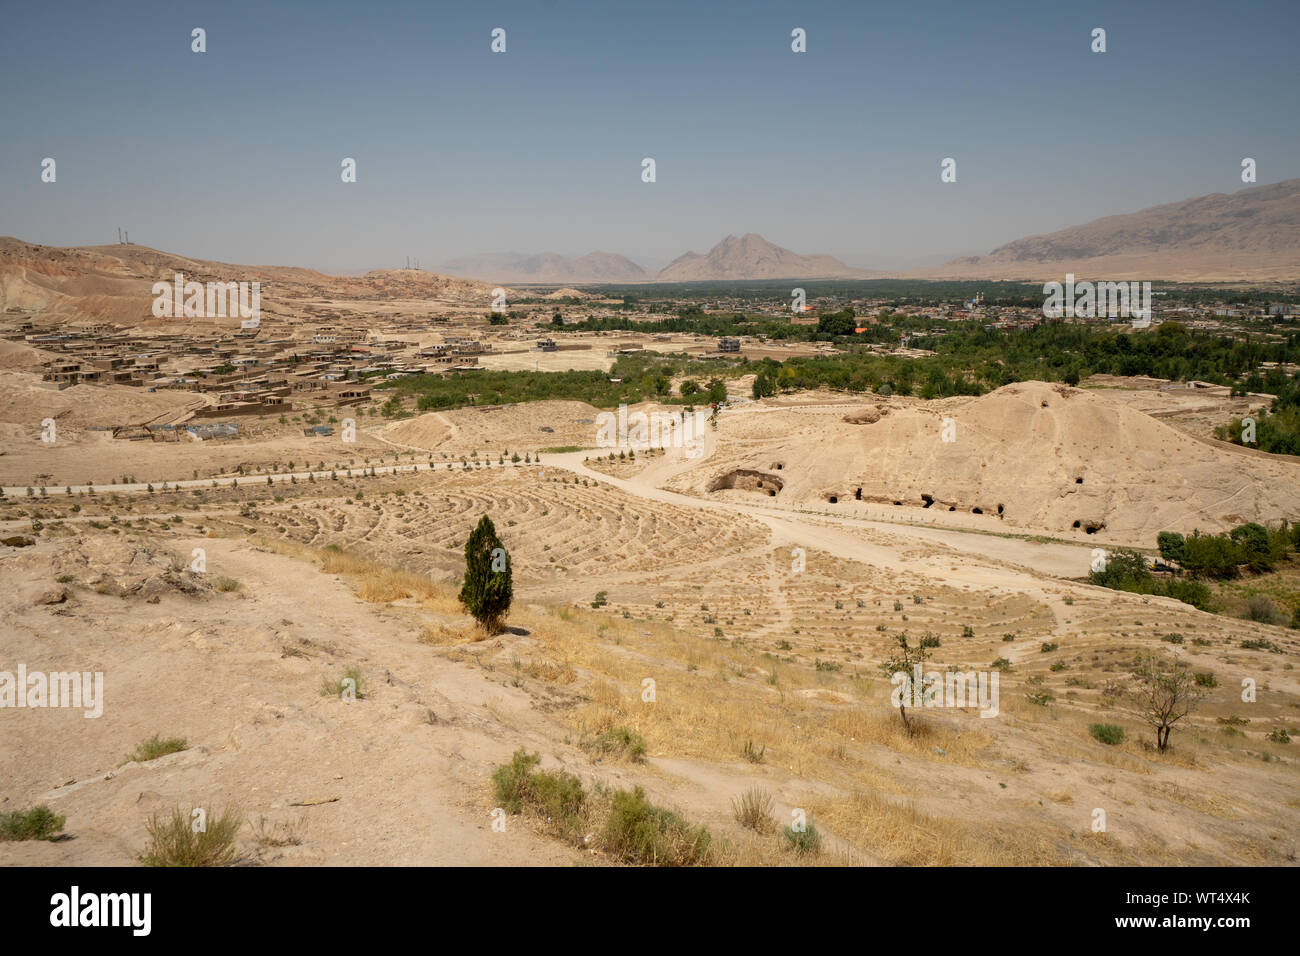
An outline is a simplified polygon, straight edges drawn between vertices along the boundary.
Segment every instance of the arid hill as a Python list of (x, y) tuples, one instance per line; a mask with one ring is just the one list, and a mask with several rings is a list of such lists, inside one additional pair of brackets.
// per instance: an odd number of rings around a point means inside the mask
[(299, 267), (237, 265), (189, 258), (133, 244), (81, 247), (44, 246), (0, 236), (0, 310), (39, 312), (43, 318), (72, 323), (111, 323), (134, 325), (152, 322), (153, 283), (172, 280), (177, 272), (194, 281), (260, 281), (263, 309), (274, 313), (305, 299), (355, 300), (424, 299), (455, 303), (490, 302), (490, 284), (415, 270), (377, 270), (360, 277), (332, 276)]
[(1148, 208), (1132, 214), (1110, 216), (1052, 233), (1019, 239), (982, 256), (960, 258), (913, 275), (934, 278), (1060, 279), (1068, 271), (1082, 277), (1114, 279), (1158, 279), (1216, 281), (1254, 280), (1295, 280), (1300, 277), (1300, 178), (1279, 183), (1245, 188), (1233, 194), (1213, 194)]
[[(1035, 382), (1008, 385), (984, 396), (918, 404), (891, 398), (865, 410), (850, 406), (775, 410), (723, 418), (718, 451), (689, 476), (691, 490), (698, 494), (748, 495), (781, 507), (851, 510), (856, 506), (925, 508), (941, 519), (951, 513), (980, 516), (990, 530), (1037, 529), (1068, 535), (1100, 534), (1099, 540), (1151, 546), (1158, 531), (1221, 531), (1246, 521), (1300, 518), (1300, 466), (1289, 459), (1260, 457), (1208, 444), (1143, 413), (1088, 390)], [(944, 441), (945, 419), (950, 420), (952, 441)]]

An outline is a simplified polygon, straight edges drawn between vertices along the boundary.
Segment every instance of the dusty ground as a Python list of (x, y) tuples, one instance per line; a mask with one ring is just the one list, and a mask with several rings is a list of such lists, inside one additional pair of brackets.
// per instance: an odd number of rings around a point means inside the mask
[[(673, 449), (611, 464), (591, 451), (543, 454), (540, 465), (501, 456), (594, 441), (594, 409), (576, 402), (430, 415), (391, 425), (363, 421), (352, 473), (318, 471), (321, 456), (264, 442), (276, 478), (210, 479), (232, 448), (164, 449), (135, 469), (169, 480), (168, 491), (136, 484), (33, 498), (7, 487), (2, 534), (31, 536), (31, 546), (0, 548), (3, 669), (103, 671), (107, 701), (98, 720), (63, 710), (1, 709), (0, 812), (44, 802), (67, 818), (65, 842), (0, 844), (0, 863), (130, 863), (146, 844), (145, 821), (156, 811), (237, 804), (248, 818), (296, 828), (299, 845), (269, 846), (248, 826), (240, 839), (251, 858), (269, 864), (607, 862), (607, 857), (545, 836), (535, 821), (511, 816), (504, 834), (492, 831), (490, 772), (523, 745), (593, 784), (644, 785), (652, 798), (707, 826), (726, 846), (719, 862), (1293, 864), (1300, 811), (1293, 747), (1265, 736), (1297, 725), (1296, 631), (1198, 612), (1180, 603), (1083, 585), (1092, 549), (1148, 527), (1123, 516), (1152, 508), (1131, 483), (1160, 474), (1167, 498), (1195, 508), (1202, 492), (1141, 455), (1144, 440), (1221, 454), (1105, 396), (1046, 396), (1072, 410), (1052, 420), (1053, 441), (1130, 453), (1127, 464), (1087, 471), (1110, 526), (1090, 536), (1044, 522), (1025, 479), (1061, 457), (1010, 452), (985, 436), (986, 472), (1010, 468), (1022, 481), (1003, 518), (842, 498), (836, 505), (806, 492), (834, 462), (885, 462), (848, 441), (888, 422), (896, 444), (922, 412), (898, 401), (874, 424), (843, 422), (864, 403), (756, 405), (722, 417), (698, 460)], [(924, 710), (916, 735), (905, 734), (877, 666), (902, 630), (936, 639), (935, 665), (985, 670), (1002, 659), (1000, 714), (984, 720), (974, 708)], [(1162, 756), (1120, 688), (1138, 651), (1174, 651), (1215, 684)], [(517, 594), (509, 633), (478, 642), (454, 601), (466, 534), (486, 512), (511, 553)], [(754, 785), (770, 791), (779, 823), (803, 808), (828, 841), (821, 857), (795, 859), (773, 833), (760, 838), (736, 825), (730, 801)], [(707, 489), (717, 471), (780, 461), (781, 492)], [(628, 727), (647, 741), (644, 763), (597, 754), (589, 742), (610, 727)], [(122, 762), (152, 734), (186, 737), (189, 749), (145, 763)], [(364, 675), (366, 697), (349, 704), (320, 690), (354, 666)], [(1283, 517), (1291, 498), (1254, 494), (1239, 510), (1257, 520)], [(1040, 395), (1025, 390), (1001, 398), (1034, 429)], [(5, 443), (4, 466), (33, 471), (31, 439)], [(1089, 722), (1120, 723), (1129, 739), (1111, 748), (1088, 735)], [(981, 409), (953, 402), (958, 427), (981, 424)], [(186, 570), (196, 547), (207, 552), (204, 574)], [(1245, 678), (1258, 682), (1257, 702), (1240, 701)], [(1095, 809), (1106, 811), (1107, 833), (1091, 832)], [(924, 474), (925, 454), (911, 450), (912, 471)], [(641, 698), (645, 678), (658, 687), (653, 703)], [(1249, 638), (1278, 650), (1240, 647)]]

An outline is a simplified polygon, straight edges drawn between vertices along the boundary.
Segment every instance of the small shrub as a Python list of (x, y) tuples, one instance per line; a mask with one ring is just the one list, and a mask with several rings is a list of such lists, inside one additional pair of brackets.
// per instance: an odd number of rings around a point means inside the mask
[(345, 680), (352, 680), (351, 688), (357, 700), (364, 699), (366, 695), (363, 692), (364, 681), (361, 673), (357, 667), (349, 667), (345, 672), (344, 678), (332, 681), (327, 678), (322, 680), (321, 696), (342, 697), (347, 687)]
[(214, 585), (215, 589), (220, 592), (234, 592), (240, 590), (242, 586), (238, 580), (230, 577), (222, 576), (217, 579)]
[(128, 757), (126, 762), (146, 762), (173, 753), (188, 749), (187, 740), (181, 737), (163, 738), (156, 734), (152, 738), (146, 739), (139, 744), (133, 754)]
[(628, 863), (661, 866), (686, 866), (707, 862), (711, 839), (707, 829), (689, 824), (673, 811), (648, 803), (642, 787), (638, 786), (632, 791), (619, 791), (613, 795), (612, 808), (603, 833), (605, 846), (616, 858)]
[(646, 744), (644, 738), (625, 726), (618, 726), (606, 731), (593, 741), (590, 748), (604, 755), (624, 756), (636, 763), (642, 759), (646, 751)]
[(142, 865), (161, 867), (206, 867), (233, 866), (241, 861), (242, 856), (234, 842), (243, 823), (242, 819), (236, 812), (228, 809), (207, 822), (205, 829), (196, 833), (192, 827), (192, 819), (176, 807), (166, 819), (162, 819), (156, 814), (145, 824), (151, 841), (140, 858)]
[(1217, 687), (1219, 683), (1213, 673), (1209, 672), (1201, 672), (1194, 674), (1195, 683), (1200, 687), (1211, 688)]
[(529, 754), (522, 748), (514, 753), (510, 763), (499, 766), (492, 774), (495, 797), (502, 808), (512, 815), (529, 811), (539, 816), (564, 837), (573, 842), (581, 842), (585, 828), (586, 795), (578, 777), (564, 772), (543, 772), (533, 770), (541, 761), (539, 753)]
[(1253, 595), (1248, 600), (1244, 617), (1251, 621), (1282, 626), (1288, 623), (1288, 618), (1280, 608), (1266, 595)]
[(760, 834), (764, 834), (774, 829), (773, 810), (773, 799), (767, 791), (759, 787), (754, 787), (732, 800), (733, 810), (736, 821), (746, 828)]
[(1122, 727), (1114, 724), (1095, 723), (1088, 726), (1088, 731), (1092, 737), (1102, 743), (1113, 746), (1122, 743), (1125, 738), (1125, 733)]
[(792, 827), (788, 826), (783, 829), (783, 834), (789, 847), (800, 855), (821, 853), (821, 837), (814, 825), (808, 823), (802, 831), (796, 830)]
[(0, 813), (0, 842), (35, 840), (51, 841), (56, 839), (65, 822), (65, 817), (54, 814), (46, 805), (40, 805), (29, 810)]
[(1242, 640), (1239, 645), (1242, 649), (1257, 650), (1265, 650), (1274, 653), (1283, 653), (1283, 649), (1273, 641), (1262, 639), (1252, 639)]

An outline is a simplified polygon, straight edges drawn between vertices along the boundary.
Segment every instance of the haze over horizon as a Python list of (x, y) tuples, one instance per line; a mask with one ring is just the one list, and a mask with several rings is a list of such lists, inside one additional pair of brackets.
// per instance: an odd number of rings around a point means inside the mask
[[(82, 3), (12, 9), (0, 40), (4, 140), (0, 144), (0, 233), (48, 245), (108, 244), (123, 226), (135, 242), (199, 258), (237, 263), (294, 265), (344, 272), (399, 265), (410, 255), (428, 269), (460, 256), (489, 252), (619, 253), (654, 271), (688, 250), (705, 253), (724, 236), (753, 232), (798, 253), (831, 255), (856, 268), (899, 268), (989, 251), (1005, 242), (1189, 197), (1239, 191), (1241, 158), (1257, 160), (1261, 185), (1300, 176), (1300, 134), (1294, 95), (1300, 76), (1294, 53), (1300, 7), (1287, 2), (1097, 3), (1075, 11), (1016, 1), (991, 9), (948, 2), (873, 11), (850, 4), (762, 4), (705, 8), (679, 3), (608, 6), (556, 0), (447, 10), (398, 1), (371, 9), (335, 2), (273, 7), (235, 1), (198, 14), (151, 2), (118, 9)], [(957, 183), (940, 183), (939, 162), (957, 159)], [(357, 183), (340, 182), (342, 158), (357, 159)], [(507, 53), (489, 51), (492, 28), (507, 30)], [(40, 181), (42, 158), (57, 159), (57, 183)], [(207, 53), (190, 52), (192, 28), (206, 29)], [(1107, 30), (1107, 53), (1090, 52), (1090, 32)], [(790, 31), (807, 30), (807, 53), (791, 52)], [(641, 182), (641, 159), (656, 159), (657, 182)]]

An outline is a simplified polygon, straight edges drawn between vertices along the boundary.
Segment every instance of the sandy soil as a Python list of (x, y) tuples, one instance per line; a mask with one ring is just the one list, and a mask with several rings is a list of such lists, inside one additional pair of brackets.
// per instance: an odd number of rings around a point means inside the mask
[[(542, 835), (539, 821), (511, 816), (505, 834), (491, 831), (491, 771), (522, 745), (593, 784), (635, 785), (727, 840), (724, 862), (1294, 864), (1300, 811), (1294, 757), (1266, 733), (1295, 725), (1297, 632), (1200, 612), (1174, 601), (1102, 590), (1083, 584), (1093, 547), (1149, 533), (1158, 474), (1164, 500), (1204, 512), (1235, 474), (1274, 476), (1232, 507), (1260, 521), (1287, 513), (1297, 489), (1287, 462), (1237, 460), (1105, 395), (1028, 385), (942, 406), (959, 424), (955, 448), (940, 448), (934, 416), (897, 399), (872, 424), (843, 421), (883, 403), (750, 404), (721, 416), (696, 459), (672, 448), (612, 466), (587, 460), (594, 452), (544, 453), (540, 465), (498, 463), (499, 452), (591, 443), (593, 410), (578, 402), (460, 411), (362, 427), (375, 474), (292, 471), (212, 484), (177, 468), (166, 492), (135, 485), (33, 499), (5, 492), (0, 531), (35, 543), (1, 549), (4, 669), (103, 671), (107, 693), (103, 718), (42, 709), (0, 710), (8, 745), (0, 754), (0, 811), (46, 803), (68, 818), (66, 842), (0, 844), (0, 863), (130, 863), (146, 844), (145, 822), (154, 811), (239, 804), (246, 816), (302, 827), (300, 844), (274, 848), (245, 828), (240, 843), (252, 858), (271, 865), (610, 862), (607, 856)], [(934, 666), (988, 670), (1002, 660), (1000, 716), (983, 720), (973, 708), (923, 711), (918, 735), (905, 735), (878, 667), (898, 632), (934, 638)], [(1125, 682), (1136, 652), (1176, 650), (1196, 671), (1216, 675), (1206, 697), (1161, 756), (1130, 703), (1110, 691)], [(467, 532), (489, 513), (511, 555), (516, 597), (508, 633), (478, 643), (454, 601)], [(851, 487), (919, 480), (951, 454), (945, 468), (977, 496), (1006, 483), (1007, 518), (855, 499)], [(754, 785), (771, 792), (778, 821), (804, 808), (827, 838), (819, 858), (795, 859), (776, 835), (749, 834), (732, 819), (731, 800)], [(1073, 536), (1052, 522), (1076, 453), (1107, 529)], [(591, 737), (619, 725), (645, 737), (644, 763), (598, 754)], [(707, 486), (735, 467), (780, 476), (779, 494)], [(185, 736), (189, 749), (145, 763), (122, 761), (151, 734)], [(349, 704), (319, 690), (352, 666), (365, 676), (367, 697)], [(1091, 739), (1089, 722), (1120, 723), (1129, 739), (1113, 748)], [(405, 572), (328, 571), (340, 553)], [(6, 442), (6, 453), (31, 472), (33, 448)], [(847, 494), (834, 504), (821, 497), (834, 471)], [(196, 547), (207, 551), (204, 574), (184, 570)], [(1258, 682), (1256, 703), (1239, 700), (1244, 678)], [(1090, 831), (1096, 808), (1107, 811), (1108, 833)], [(640, 696), (647, 676), (659, 685), (655, 703)], [(746, 743), (764, 748), (758, 763), (744, 757)], [(186, 454), (227, 454), (203, 444)]]

